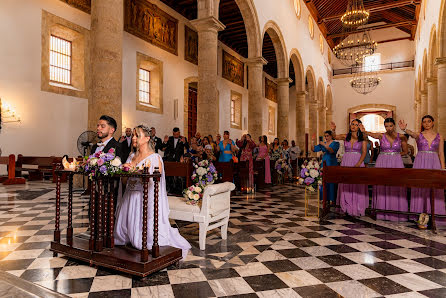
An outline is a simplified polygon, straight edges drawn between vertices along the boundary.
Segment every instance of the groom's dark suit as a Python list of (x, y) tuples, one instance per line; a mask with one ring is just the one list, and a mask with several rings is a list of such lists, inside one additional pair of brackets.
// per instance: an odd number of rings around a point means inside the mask
[[(126, 161), (124, 160), (122, 160), (122, 149), (121, 144), (112, 137), (108, 143), (106, 145), (102, 151), (106, 153), (112, 148), (116, 149), (115, 150), (115, 155), (120, 157), (123, 163)], [(98, 146), (96, 143), (92, 148), (91, 154), (94, 154)]]

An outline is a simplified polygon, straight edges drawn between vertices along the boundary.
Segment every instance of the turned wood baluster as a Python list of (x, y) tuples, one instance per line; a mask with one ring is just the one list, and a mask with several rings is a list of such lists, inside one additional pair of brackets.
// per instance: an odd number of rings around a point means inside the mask
[(104, 196), (103, 203), (104, 201), (103, 220), (103, 236), (104, 234), (103, 241), (103, 247), (107, 247), (107, 240), (109, 236), (108, 227), (109, 227), (108, 222), (108, 207), (109, 195), (109, 191), (110, 179), (108, 178), (106, 179), (104, 179), (105, 184), (104, 189)]
[(143, 185), (143, 218), (142, 239), (141, 261), (142, 262), (147, 262), (148, 260), (147, 236), (148, 224), (148, 181), (149, 179), (145, 176), (149, 174), (147, 166), (146, 168), (145, 166), (144, 171), (143, 170), (144, 175), (142, 179)]
[[(109, 203), (109, 229), (108, 227), (109, 236), (107, 240), (107, 247), (112, 248), (114, 247), (114, 200), (115, 196), (114, 185), (114, 180), (111, 180), (110, 183)], [(120, 180), (118, 180), (118, 183), (120, 183)]]
[[(435, 189), (431, 188), (433, 189), (430, 189), (430, 199), (431, 209), (432, 225), (432, 229), (433, 233), (437, 233), (436, 223), (435, 214)], [(443, 189), (442, 191), (444, 191)], [(427, 210), (426, 208), (425, 210)]]
[(96, 212), (95, 208), (96, 202), (96, 181), (93, 179), (91, 182), (90, 204), (90, 233), (89, 248), (90, 250), (94, 250), (95, 238), (95, 232), (96, 226), (95, 222)]
[[(160, 253), (159, 254), (158, 235), (158, 208), (159, 188), (159, 181), (160, 181), (159, 177), (154, 177), (154, 229), (152, 252), (152, 257), (155, 258), (159, 257)], [(158, 169), (158, 167), (155, 167), (154, 173), (155, 175), (159, 175), (160, 173)]]
[(67, 233), (66, 237), (68, 246), (72, 246), (73, 244), (73, 236), (72, 217), (72, 211), (73, 191), (73, 173), (69, 173), (68, 178), (69, 185), (68, 202), (68, 222)]
[(61, 180), (61, 176), (60, 172), (57, 172), (56, 185), (56, 204), (55, 225), (54, 236), (54, 240), (56, 243), (60, 243), (60, 194)]
[(103, 217), (103, 213), (102, 215), (104, 199), (103, 192), (103, 179), (99, 177), (98, 182), (98, 204), (97, 219), (98, 217), (97, 224), (97, 235), (95, 245), (95, 250), (98, 251), (102, 251), (103, 245)]

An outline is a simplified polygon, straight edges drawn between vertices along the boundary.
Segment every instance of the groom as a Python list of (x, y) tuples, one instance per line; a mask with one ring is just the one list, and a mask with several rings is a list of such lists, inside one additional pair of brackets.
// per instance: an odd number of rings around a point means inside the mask
[(115, 119), (111, 117), (106, 115), (102, 115), (99, 119), (97, 126), (97, 135), (100, 141), (97, 144), (93, 145), (91, 153), (92, 154), (102, 151), (106, 153), (112, 148), (114, 148), (116, 156), (118, 156), (122, 159), (122, 150), (121, 145), (113, 136), (117, 128), (117, 123)]

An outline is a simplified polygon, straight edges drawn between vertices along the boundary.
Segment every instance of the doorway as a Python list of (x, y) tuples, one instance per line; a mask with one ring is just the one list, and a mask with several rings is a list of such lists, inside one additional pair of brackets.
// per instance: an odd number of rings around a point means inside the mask
[(188, 84), (188, 106), (187, 125), (188, 137), (189, 141), (193, 136), (195, 136), (197, 129), (197, 90), (198, 84), (195, 82), (193, 82)]

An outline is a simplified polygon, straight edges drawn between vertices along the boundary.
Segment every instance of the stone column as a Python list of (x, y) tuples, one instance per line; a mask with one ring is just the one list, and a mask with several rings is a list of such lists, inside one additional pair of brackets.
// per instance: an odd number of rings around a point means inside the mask
[(434, 117), (435, 121), (437, 121), (438, 115), (438, 111), (437, 100), (438, 88), (437, 79), (436, 77), (432, 77), (427, 79), (428, 100), (428, 114)]
[(438, 115), (439, 117), (437, 125), (438, 132), (443, 136), (446, 136), (446, 58), (436, 58), (436, 65), (438, 65), (437, 83), (438, 87), (437, 99)]
[(219, 132), (219, 116), (218, 112), (219, 103), (217, 85), (217, 55), (218, 31), (223, 30), (225, 27), (219, 20), (211, 16), (190, 21), (198, 31), (198, 81), (197, 104), (197, 131), (203, 135), (216, 134)]
[(287, 139), (290, 143), (289, 136), (289, 82), (290, 84), (289, 78), (282, 78), (277, 80), (278, 87), (277, 91), (278, 105), (278, 125), (277, 136), (280, 141)]
[(118, 138), (121, 134), (122, 118), (122, 54), (123, 32), (123, 0), (96, 0), (91, 3), (91, 69), (91, 92), (89, 97), (88, 114), (88, 129), (95, 131), (99, 117), (104, 114), (111, 116), (117, 121), (118, 127), (114, 137)]
[(422, 117), (428, 113), (428, 95), (427, 91), (422, 91), (420, 92), (421, 102), (421, 117)]
[(330, 128), (331, 123), (333, 120), (333, 112), (328, 110), (327, 109), (326, 116), (326, 124), (325, 129), (327, 130), (331, 130), (331, 126)]
[(310, 98), (309, 111), (309, 143), (313, 137), (316, 137), (317, 139), (318, 128), (317, 130), (318, 118), (318, 106), (317, 102)]
[(326, 112), (327, 110), (325, 106), (323, 106), (319, 108), (318, 115), (318, 136), (323, 136), (326, 129)]
[(420, 130), (421, 120), (422, 107), (421, 106), (421, 101), (418, 99), (416, 103), (416, 117), (415, 122), (416, 128), (415, 126), (415, 131), (419, 131)]
[(305, 147), (305, 105), (306, 93), (305, 91), (301, 91), (296, 93), (296, 141), (301, 150), (304, 151)]
[(262, 57), (256, 57), (247, 59), (249, 84), (248, 87), (248, 131), (255, 140), (262, 135), (263, 104), (263, 66), (268, 62)]

